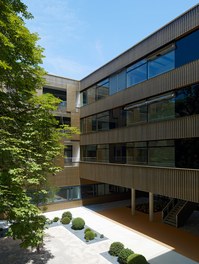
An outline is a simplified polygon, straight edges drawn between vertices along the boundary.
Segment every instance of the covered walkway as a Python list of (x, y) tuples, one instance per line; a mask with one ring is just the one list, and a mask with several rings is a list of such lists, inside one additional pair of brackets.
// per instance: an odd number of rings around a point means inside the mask
[[(189, 258), (198, 262), (199, 264), (199, 237), (198, 233), (194, 234), (186, 230), (180, 228), (180, 229), (161, 223), (161, 213), (154, 213), (154, 221), (150, 223), (148, 214), (136, 211), (136, 213), (133, 217), (131, 214), (131, 210), (125, 201), (120, 203), (120, 207), (117, 207), (117, 202), (109, 207), (108, 204), (104, 204), (104, 208), (102, 205), (89, 208), (97, 211), (97, 213), (114, 221), (128, 228), (141, 233), (141, 234), (151, 238), (158, 242), (168, 246), (173, 250)], [(198, 228), (198, 226), (195, 227)]]

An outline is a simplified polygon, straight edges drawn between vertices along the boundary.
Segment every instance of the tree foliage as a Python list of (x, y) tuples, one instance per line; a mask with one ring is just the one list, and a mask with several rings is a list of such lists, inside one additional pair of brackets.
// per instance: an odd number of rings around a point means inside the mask
[[(0, 213), (3, 213), (11, 223), (9, 234), (15, 239), (21, 239), (21, 246), (26, 247), (30, 246), (38, 248), (42, 244), (45, 219), (40, 216), (40, 211), (33, 202), (39, 203), (41, 199), (46, 197), (47, 175), (51, 173), (55, 173), (60, 170), (55, 163), (56, 156), (61, 153), (62, 147), (59, 139), (64, 136), (68, 137), (71, 133), (76, 133), (76, 129), (67, 127), (56, 128), (57, 122), (52, 113), (61, 101), (49, 94), (37, 96), (35, 91), (44, 85), (44, 77), (45, 71), (39, 66), (42, 62), (42, 53), (43, 49), (37, 45), (38, 36), (29, 32), (25, 25), (24, 20), (32, 18), (32, 15), (27, 11), (27, 7), (19, 0), (0, 0)], [(63, 131), (68, 131), (64, 135)]]

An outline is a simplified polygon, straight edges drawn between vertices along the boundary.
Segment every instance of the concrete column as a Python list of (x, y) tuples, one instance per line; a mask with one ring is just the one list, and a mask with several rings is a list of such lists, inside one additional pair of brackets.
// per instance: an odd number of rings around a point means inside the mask
[(135, 190), (133, 187), (131, 190), (131, 211), (132, 215), (135, 215)]
[(149, 221), (153, 221), (154, 217), (154, 198), (153, 193), (149, 192)]

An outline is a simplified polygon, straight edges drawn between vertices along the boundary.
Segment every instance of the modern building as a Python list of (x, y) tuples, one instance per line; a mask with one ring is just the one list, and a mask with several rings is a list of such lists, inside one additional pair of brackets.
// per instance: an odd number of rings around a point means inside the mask
[[(77, 86), (72, 93), (80, 90), (81, 108), (67, 108), (76, 119), (78, 124), (78, 115), (80, 114), (81, 133), (80, 137), (81, 159), (78, 169), (77, 180), (73, 185), (78, 185), (80, 196), (85, 186), (87, 195), (95, 196), (97, 202), (104, 201), (106, 195), (110, 195), (112, 191), (122, 193), (131, 193), (131, 203), (132, 213), (135, 213), (136, 191), (143, 191), (149, 194), (149, 218), (153, 221), (153, 213), (154, 197), (158, 195), (170, 198), (167, 209), (163, 213), (164, 220), (179, 226), (184, 215), (188, 216), (190, 212), (199, 202), (199, 56), (199, 5), (197, 5), (166, 25), (114, 59), (84, 78), (79, 83), (71, 80), (66, 80)], [(59, 175), (51, 181), (56, 184), (60, 181), (65, 186), (66, 177)], [(55, 77), (49, 76), (48, 82), (52, 83)], [(170, 219), (172, 210), (175, 216)], [(58, 87), (55, 81), (52, 87)], [(64, 117), (71, 116), (66, 113)]]

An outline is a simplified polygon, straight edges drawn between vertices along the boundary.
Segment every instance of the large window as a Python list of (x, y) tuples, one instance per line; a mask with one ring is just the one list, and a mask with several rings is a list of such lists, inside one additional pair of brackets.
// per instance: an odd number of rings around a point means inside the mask
[(124, 108), (126, 110), (126, 114), (127, 122), (126, 120), (127, 126), (129, 126), (145, 122), (147, 122), (147, 102), (145, 101), (140, 101), (142, 102), (135, 103), (128, 106)]
[(71, 126), (71, 118), (69, 117), (59, 116), (55, 116), (55, 117), (58, 122), (57, 128), (58, 127), (62, 125), (66, 125)]
[(99, 100), (104, 98), (108, 96), (109, 94), (109, 80), (108, 78), (98, 83), (96, 87), (96, 100)]
[(176, 42), (175, 65), (177, 67), (179, 67), (192, 61), (199, 59), (199, 29), (186, 36)]
[(72, 161), (73, 154), (73, 150), (72, 145), (67, 145), (66, 147), (65, 145), (64, 152), (64, 165), (67, 166), (71, 165)]
[(157, 54), (155, 57), (151, 58), (148, 62), (148, 78), (151, 78), (166, 72), (175, 68), (175, 50), (172, 50), (165, 53), (165, 51), (162, 53)]
[(199, 169), (199, 138), (194, 138), (190, 139), (180, 139), (176, 140), (176, 147), (175, 151), (176, 159), (176, 167), (186, 168)]
[(144, 81), (147, 80), (148, 76), (147, 71), (147, 62), (146, 60), (142, 60), (137, 63), (134, 64), (128, 68), (127, 69), (127, 87), (129, 87), (136, 84)]
[(169, 93), (156, 97), (152, 98), (152, 99), (147, 101), (148, 107), (148, 121), (159, 121), (161, 120), (175, 118), (175, 94), (173, 93)]
[(109, 145), (107, 144), (101, 144), (103, 145), (98, 145), (97, 148), (97, 162), (109, 162)]
[(176, 117), (188, 116), (189, 115), (199, 114), (199, 84), (196, 84), (189, 87), (187, 87), (178, 91), (176, 91), (175, 106)]
[(84, 146), (81, 146), (81, 160), (84, 161), (88, 161), (95, 162), (96, 160), (96, 152), (97, 146), (95, 145), (88, 145)]
[(109, 112), (107, 111), (99, 114), (97, 114), (97, 129), (98, 131), (109, 130)]
[(124, 144), (110, 144), (109, 147), (109, 162), (112, 163), (126, 163), (126, 145)]
[(159, 141), (152, 141), (148, 142), (148, 165), (157, 166), (175, 167), (175, 149), (174, 140), (163, 140)]
[(143, 165), (147, 164), (147, 159), (148, 161), (147, 154), (147, 142), (134, 142), (132, 143), (128, 143), (126, 144), (127, 158), (127, 163), (129, 164), (133, 164), (138, 165), (143, 164)]
[(124, 70), (116, 74), (111, 76), (110, 79), (110, 85), (109, 94), (111, 95), (120, 91), (126, 88), (126, 70)]
[(111, 129), (118, 128), (126, 126), (126, 112), (121, 106), (120, 108), (116, 108), (109, 111), (109, 128)]

